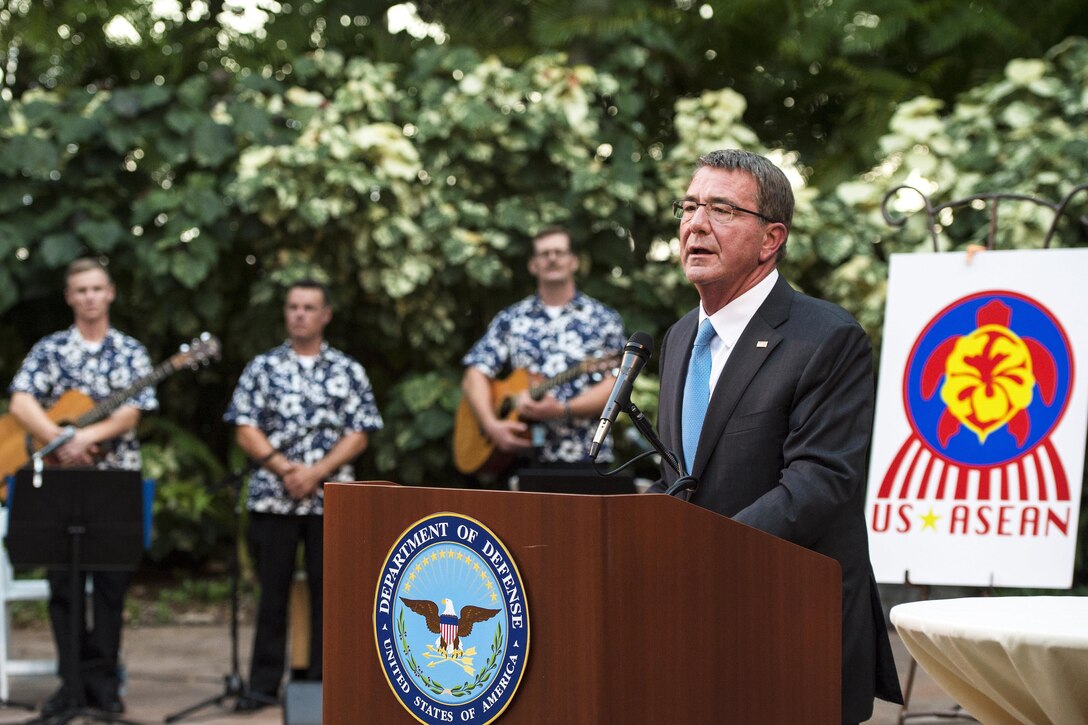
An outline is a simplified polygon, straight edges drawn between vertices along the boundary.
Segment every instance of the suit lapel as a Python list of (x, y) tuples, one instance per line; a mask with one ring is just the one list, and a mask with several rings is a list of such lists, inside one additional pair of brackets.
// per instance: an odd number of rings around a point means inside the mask
[[(769, 296), (760, 307), (738, 339), (717, 382), (709, 403), (691, 473), (697, 477), (702, 474), (707, 462), (738, 402), (760, 369), (782, 338), (775, 328), (782, 324), (788, 317), (794, 291), (780, 274)], [(688, 345), (689, 353), (694, 340), (694, 330)]]

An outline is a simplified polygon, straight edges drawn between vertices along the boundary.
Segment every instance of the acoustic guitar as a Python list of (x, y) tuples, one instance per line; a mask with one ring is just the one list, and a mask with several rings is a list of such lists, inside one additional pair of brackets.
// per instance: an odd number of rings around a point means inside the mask
[[(505, 379), (491, 381), (491, 398), (497, 418), (508, 420), (517, 420), (516, 399), (520, 393), (527, 391), (532, 399), (538, 401), (551, 389), (584, 375), (607, 370), (619, 364), (623, 352), (613, 352), (605, 355), (586, 359), (577, 365), (555, 376), (543, 380), (524, 369), (513, 370)], [(498, 449), (488, 437), (467, 399), (463, 395), (455, 416), (453, 436), (453, 455), (455, 467), (462, 473), (472, 475), (502, 472), (516, 457)]]
[[(158, 383), (176, 371), (183, 368), (195, 369), (213, 359), (218, 359), (221, 348), (219, 340), (207, 332), (186, 345), (182, 345), (177, 353), (129, 386), (96, 403), (93, 399), (80, 391), (72, 390), (63, 393), (46, 412), (49, 418), (60, 425), (70, 425), (80, 429), (106, 418), (127, 400), (145, 388)], [(0, 416), (0, 484), (3, 478), (12, 474), (27, 463), (30, 457), (26, 443), (27, 432), (11, 413)], [(48, 442), (35, 439), (34, 448), (39, 448)], [(0, 485), (0, 496), (6, 496), (6, 485)]]

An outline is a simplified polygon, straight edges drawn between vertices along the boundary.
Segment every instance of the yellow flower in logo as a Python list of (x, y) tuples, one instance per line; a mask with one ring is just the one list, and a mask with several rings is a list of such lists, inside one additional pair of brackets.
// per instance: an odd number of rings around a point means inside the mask
[(957, 340), (946, 361), (944, 384), (941, 389), (941, 396), (951, 415), (978, 435), (980, 443), (984, 443), (988, 435), (1003, 426), (1031, 404), (1036, 383), (1029, 346), (1018, 336), (1005, 326), (994, 324), (986, 324)]

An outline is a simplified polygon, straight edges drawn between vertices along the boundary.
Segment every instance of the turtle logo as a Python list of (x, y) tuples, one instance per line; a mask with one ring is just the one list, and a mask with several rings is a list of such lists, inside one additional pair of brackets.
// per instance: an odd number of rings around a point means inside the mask
[(973, 481), (978, 500), (1069, 500), (1069, 488), (1062, 462), (1048, 438), (1063, 416), (1071, 394), (1073, 368), (1070, 342), (1059, 322), (1040, 302), (1012, 291), (988, 291), (961, 298), (936, 315), (918, 338), (907, 362), (902, 393), (911, 433), (884, 476), (877, 498), (968, 498), (968, 481)]
[(1048, 350), (1032, 338), (1021, 338), (1009, 328), (1011, 309), (996, 298), (981, 307), (977, 315), (978, 327), (966, 335), (946, 339), (930, 355), (922, 370), (922, 396), (930, 399), (939, 380), (945, 380), (940, 392), (946, 407), (938, 424), (938, 439), (942, 448), (947, 447), (948, 440), (958, 432), (961, 424), (975, 432), (982, 445), (990, 433), (1006, 425), (1021, 447), (1030, 432), (1029, 406), (1037, 383), (1046, 406), (1052, 404), (1057, 383), (1055, 362)]

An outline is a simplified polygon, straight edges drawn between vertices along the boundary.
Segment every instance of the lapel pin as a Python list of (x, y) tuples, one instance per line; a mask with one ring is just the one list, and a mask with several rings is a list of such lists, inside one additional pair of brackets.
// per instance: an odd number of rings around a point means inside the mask
[(768, 341), (764, 340), (759, 340), (761, 341), (757, 341), (756, 346), (758, 348), (766, 348), (768, 345)]

